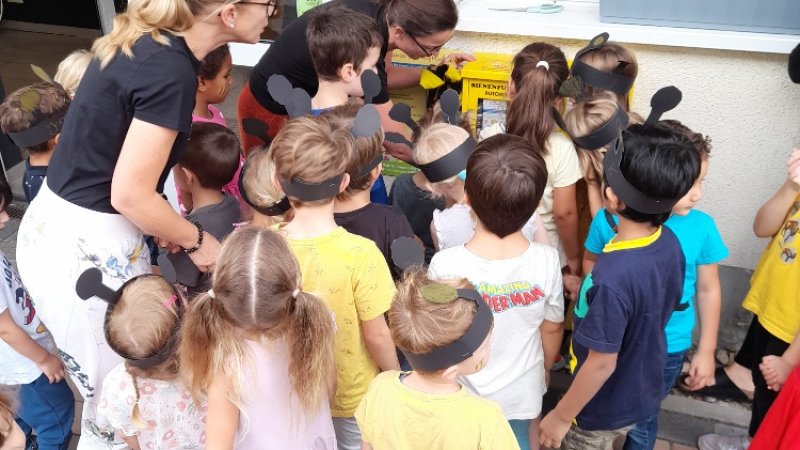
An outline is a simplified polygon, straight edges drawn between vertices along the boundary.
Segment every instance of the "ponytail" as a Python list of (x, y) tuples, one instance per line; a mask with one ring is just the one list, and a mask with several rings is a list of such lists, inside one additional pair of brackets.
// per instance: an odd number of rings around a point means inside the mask
[(131, 414), (132, 421), (134, 426), (138, 429), (147, 429), (147, 423), (142, 419), (139, 406), (140, 395), (137, 376), (135, 374), (131, 374), (132, 383), (135, 393), (135, 402)]
[(184, 319), (184, 323), (181, 329), (180, 362), (186, 383), (195, 399), (208, 393), (208, 388), (215, 377), (223, 375), (231, 384), (234, 403), (238, 403), (240, 369), (244, 357), (241, 345), (235, 334), (234, 327), (225, 320), (226, 314), (220, 300), (213, 298), (207, 293), (202, 293), (194, 299)]
[(538, 149), (542, 155), (547, 154), (547, 140), (555, 128), (555, 121), (553, 115), (554, 102), (559, 98), (559, 89), (567, 77), (568, 71), (565, 56), (559, 48), (545, 43), (534, 43), (527, 46), (514, 57), (511, 79), (514, 83), (515, 92), (507, 110), (507, 133), (525, 138)]
[(315, 411), (323, 401), (335, 393), (326, 391), (326, 381), (334, 365), (334, 327), (333, 318), (327, 307), (316, 297), (308, 293), (300, 292), (293, 301), (293, 306), (288, 325), (288, 337), (287, 341), (291, 358), (289, 366), (289, 376), (294, 389), (306, 411)]
[(161, 35), (160, 31), (181, 32), (188, 30), (194, 24), (194, 17), (206, 4), (211, 2), (207, 0), (137, 0), (129, 2), (127, 11), (116, 16), (111, 33), (97, 39), (93, 45), (92, 50), (94, 56), (100, 60), (101, 68), (105, 68), (120, 51), (130, 58), (134, 56), (132, 50), (138, 39), (146, 34), (150, 34), (154, 40), (164, 45), (169, 45), (169, 41)]

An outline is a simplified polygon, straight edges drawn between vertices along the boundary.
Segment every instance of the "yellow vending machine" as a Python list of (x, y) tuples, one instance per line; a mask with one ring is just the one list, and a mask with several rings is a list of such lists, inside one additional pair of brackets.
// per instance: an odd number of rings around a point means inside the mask
[(470, 119), (473, 131), (477, 134), (483, 129), (497, 123), (505, 122), (505, 114), (508, 101), (507, 94), (508, 81), (511, 75), (513, 55), (509, 55), (489, 53), (475, 53), (476, 61), (466, 63), (461, 72), (463, 82), (461, 99), (463, 112), (470, 111)]

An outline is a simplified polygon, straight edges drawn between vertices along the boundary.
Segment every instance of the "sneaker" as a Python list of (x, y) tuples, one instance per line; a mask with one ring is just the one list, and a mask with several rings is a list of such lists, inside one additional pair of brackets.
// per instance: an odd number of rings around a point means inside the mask
[(747, 450), (750, 444), (750, 438), (747, 436), (726, 436), (715, 434), (702, 435), (698, 440), (698, 445), (700, 450)]

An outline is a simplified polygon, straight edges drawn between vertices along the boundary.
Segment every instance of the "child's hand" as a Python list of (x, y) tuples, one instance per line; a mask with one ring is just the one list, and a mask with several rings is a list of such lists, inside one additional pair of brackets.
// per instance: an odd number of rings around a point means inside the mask
[(65, 373), (62, 361), (56, 356), (50, 353), (48, 353), (46, 358), (41, 363), (37, 363), (37, 367), (41, 370), (48, 379), (51, 384), (60, 382), (64, 377)]
[(407, 145), (399, 143), (395, 143), (384, 141), (384, 146), (390, 155), (397, 159), (408, 163), (413, 165), (413, 150)]
[(562, 440), (570, 428), (571, 424), (571, 421), (565, 420), (558, 416), (557, 412), (553, 410), (541, 421), (540, 425), (539, 442), (543, 447), (554, 448), (560, 448)]
[(788, 170), (787, 168), (788, 175), (787, 179), (793, 186), (794, 190), (800, 191), (800, 148), (794, 148), (790, 157), (787, 162)]
[(697, 352), (693, 357), (691, 361), (688, 376), (685, 382), (689, 390), (698, 390), (711, 384), (714, 380), (715, 364), (715, 356), (713, 351), (707, 351), (705, 352)]
[(779, 391), (782, 386), (786, 381), (793, 368), (793, 367), (782, 358), (774, 355), (769, 355), (762, 358), (762, 362), (758, 365), (763, 375), (769, 389), (775, 391)]
[(567, 274), (562, 275), (562, 279), (564, 290), (564, 294), (566, 298), (576, 300), (578, 297), (582, 280), (579, 276)]

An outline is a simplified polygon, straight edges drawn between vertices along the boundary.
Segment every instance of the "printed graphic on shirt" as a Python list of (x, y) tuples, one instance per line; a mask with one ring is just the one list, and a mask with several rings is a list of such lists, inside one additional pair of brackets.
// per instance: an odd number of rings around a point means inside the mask
[[(797, 246), (795, 243), (796, 237), (800, 229), (800, 220), (792, 218), (786, 221), (781, 231), (781, 240), (779, 241), (780, 257), (781, 261), (787, 264), (793, 263), (797, 257)], [(800, 209), (800, 202), (795, 202), (789, 213), (788, 217), (793, 217)]]
[(501, 313), (513, 308), (525, 307), (533, 305), (544, 300), (545, 294), (542, 288), (537, 284), (533, 284), (527, 281), (517, 281), (497, 285), (486, 283), (481, 283), (477, 288), (484, 300), (494, 313)]
[[(24, 287), (22, 287), (22, 283), (15, 271), (14, 272), (9, 261), (4, 255), (2, 261), (4, 281), (9, 292), (13, 292), (16, 305), (22, 313), (23, 326), (27, 327), (33, 323), (36, 317), (36, 309), (30, 297)], [(34, 331), (38, 334), (45, 333), (45, 328), (40, 322)]]

